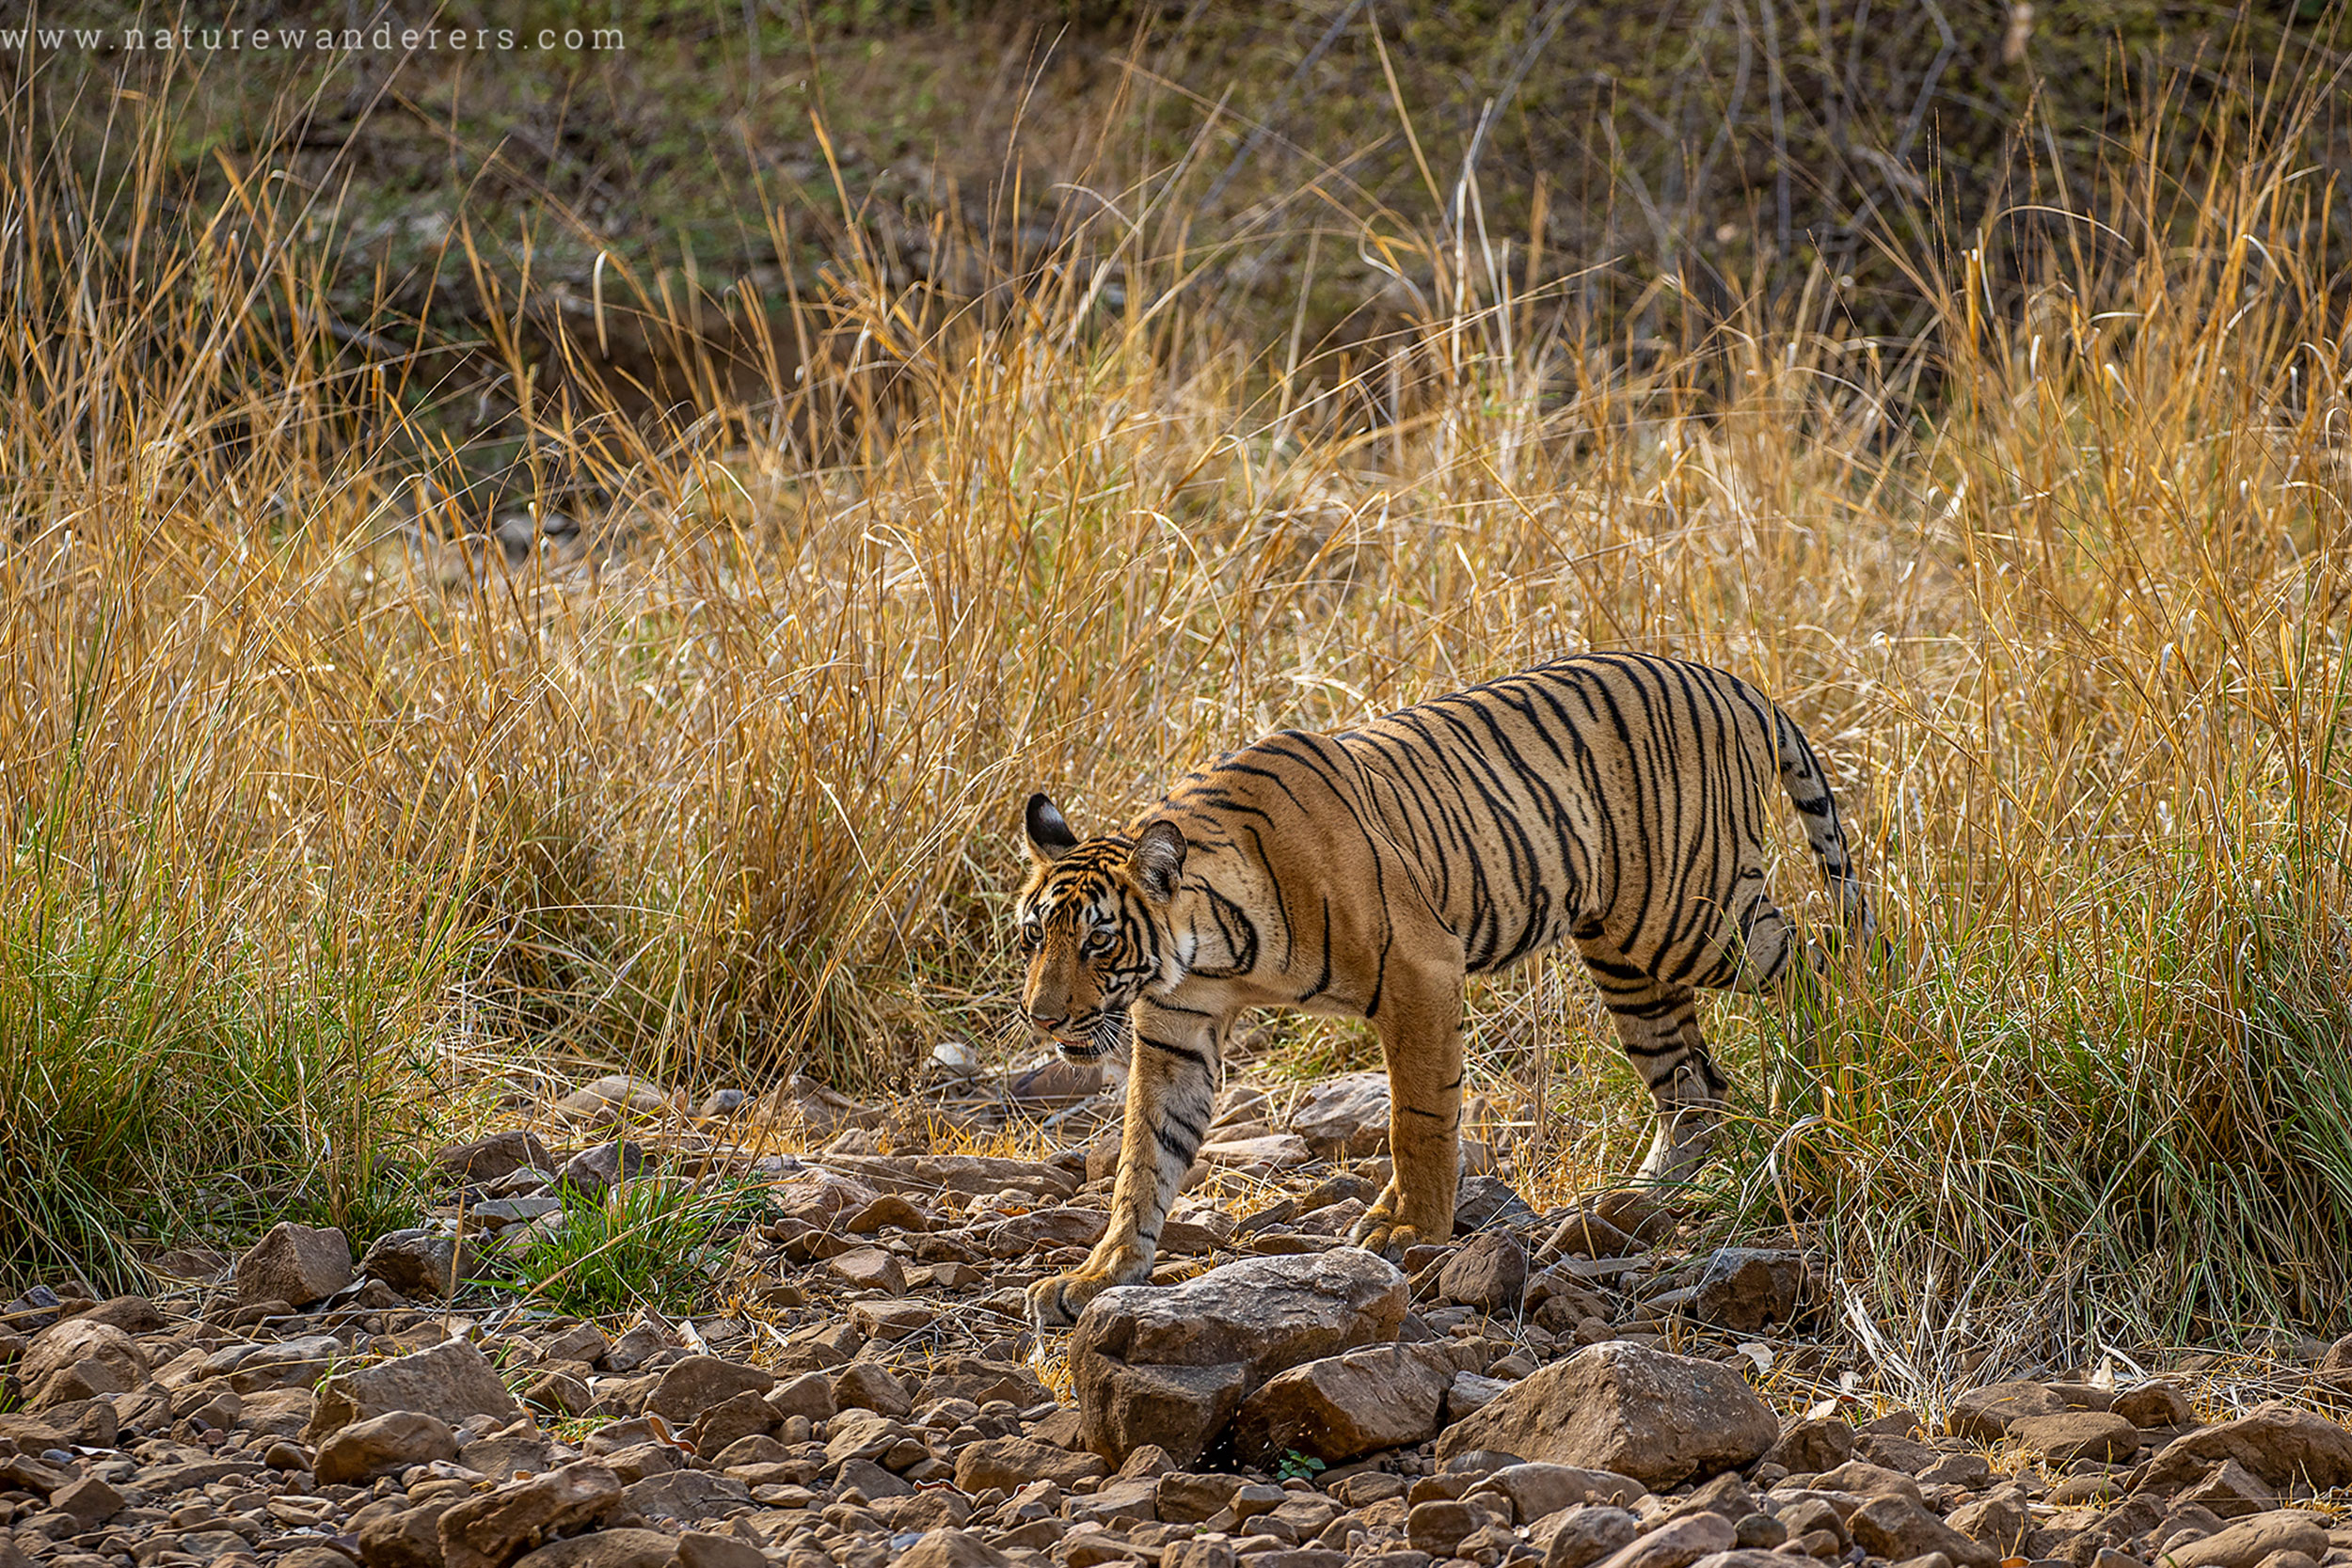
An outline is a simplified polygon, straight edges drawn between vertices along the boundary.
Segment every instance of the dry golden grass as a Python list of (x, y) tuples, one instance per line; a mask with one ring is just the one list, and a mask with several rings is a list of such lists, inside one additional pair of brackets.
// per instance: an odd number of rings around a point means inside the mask
[[(1850, 341), (1818, 329), (1836, 279), (1663, 343), (1645, 325), (1582, 320), (1523, 246), (1353, 218), (1343, 240), (1394, 259), (1425, 303), (1420, 328), (1342, 374), (1309, 343), (1234, 341), (1160, 190), (1122, 192), (1053, 268), (980, 310), (892, 286), (854, 250), (807, 318), (850, 346), (756, 405), (652, 428), (569, 400), (518, 415), (540, 456), (614, 497), (599, 565), (539, 558), (468, 570), (413, 534), (401, 498), (444, 388), (378, 337), (330, 334), (310, 192), (255, 178), (217, 211), (87, 229), (69, 176), (20, 142), (0, 177), (8, 235), (0, 497), (11, 519), (0, 578), (0, 1182), (26, 1200), (0, 1227), (0, 1269), (123, 1275), (135, 1243), (297, 1207), (359, 1225), (398, 1209), (415, 1139), (457, 1119), (480, 1063), (612, 1061), (695, 1084), (801, 1067), (881, 1085), (947, 1034), (1008, 1051), (1015, 802), (1049, 787), (1083, 830), (1120, 818), (1198, 757), (1280, 725), (1328, 726), (1574, 648), (1630, 646), (1712, 660), (1755, 678), (1801, 719), (1842, 789), (1899, 958), (1798, 1004), (1724, 1003), (1714, 1014), (1749, 1119), (1715, 1179), (1727, 1224), (1800, 1223), (1832, 1245), (1849, 1313), (1923, 1376), (1966, 1349), (2233, 1331), (2319, 1309), (2352, 1285), (2352, 1096), (2344, 916), (2347, 439), (2344, 278), (2326, 239), (2329, 189), (2278, 154), (2304, 103), (2181, 167), (2127, 146), (2070, 223), (2026, 231), (2006, 212), (1945, 257), (1899, 256), (1940, 313), (1916, 342)], [(1569, 965), (1548, 961), (1478, 991), (1473, 1049), (1499, 1124), (1547, 1196), (1631, 1164), (1636, 1096)], [(1284, 1028), (1271, 1043), (1293, 1073), (1366, 1050), (1336, 1031)], [(612, 309), (665, 309), (660, 290), (617, 277)], [(1826, 1053), (1816, 1082), (1787, 1047), (1806, 1027)], [(2023, 254), (1989, 277), (1978, 245)]]

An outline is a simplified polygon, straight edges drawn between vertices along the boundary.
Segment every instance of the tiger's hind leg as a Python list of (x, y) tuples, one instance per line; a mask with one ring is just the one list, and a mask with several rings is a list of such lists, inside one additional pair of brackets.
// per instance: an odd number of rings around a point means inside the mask
[(1655, 981), (1615, 957), (1584, 952), (1623, 1047), (1652, 1095), (1655, 1110), (1653, 1142), (1637, 1174), (1645, 1180), (1674, 1181), (1702, 1161), (1711, 1148), (1715, 1126), (1721, 1117), (1728, 1085), (1708, 1053), (1696, 1018), (1694, 993), (1689, 986)]
[(1381, 1041), (1391, 1085), (1391, 1180), (1352, 1232), (1353, 1244), (1397, 1259), (1411, 1245), (1450, 1240), (1457, 1194), (1463, 1076), (1462, 1020), (1464, 974), (1457, 956), (1450, 965), (1440, 960), (1391, 969), (1373, 1021)]
[[(1825, 956), (1817, 946), (1802, 942), (1788, 916), (1760, 894), (1750, 902), (1737, 925), (1726, 920), (1717, 958), (1707, 973), (1693, 978), (1698, 986), (1759, 994), (1777, 994), (1792, 1006), (1783, 1010), (1789, 1022), (1798, 1064), (1807, 1077), (1818, 1070), (1820, 1052), (1814, 1005), (1819, 976), (1825, 968)], [(1786, 1071), (1768, 1067), (1768, 1103), (1773, 1114), (1779, 1113)], [(1761, 870), (1751, 873), (1760, 883)]]

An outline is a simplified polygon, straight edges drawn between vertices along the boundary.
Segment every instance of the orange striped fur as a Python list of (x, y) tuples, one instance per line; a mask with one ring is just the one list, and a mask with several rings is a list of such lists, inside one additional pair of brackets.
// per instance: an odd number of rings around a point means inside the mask
[(1656, 1104), (1656, 1133), (1641, 1175), (1667, 1180), (1705, 1157), (1726, 1086), (1698, 1031), (1693, 988), (1766, 989), (1780, 979), (1796, 944), (1765, 888), (1770, 795), (1786, 793), (1850, 927), (1867, 935), (1872, 919), (1826, 779), (1802, 732), (1769, 699), (1729, 673), (1679, 660), (1613, 652), (1574, 656), (1328, 735), (1282, 731), (1186, 775), (1124, 832), (1080, 840), (1044, 795), (1029, 800), (1025, 826), (1034, 867), (1017, 900), (1029, 1021), (1074, 1061), (1133, 1047), (1111, 1228), (1083, 1267), (1032, 1288), (1031, 1309), (1041, 1327), (1066, 1324), (1103, 1289), (1148, 1279), (1164, 1216), (1209, 1127), (1224, 1035), (1244, 1009), (1281, 1006), (1369, 1020), (1378, 1033), (1391, 1080), (1392, 1177), (1356, 1232), (1359, 1244), (1390, 1253), (1451, 1235), (1457, 1182), (1464, 980), (1565, 941), (1580, 951)]

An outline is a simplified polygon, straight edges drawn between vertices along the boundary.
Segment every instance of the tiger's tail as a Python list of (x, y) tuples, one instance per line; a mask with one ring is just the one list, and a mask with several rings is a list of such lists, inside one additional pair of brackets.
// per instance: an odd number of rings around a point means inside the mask
[(1782, 784), (1803, 824), (1808, 843), (1827, 886), (1838, 902), (1847, 938), (1859, 942), (1867, 953), (1877, 948), (1878, 927), (1867, 889), (1857, 871), (1834, 795), (1815, 752), (1796, 723), (1774, 705), (1774, 745)]

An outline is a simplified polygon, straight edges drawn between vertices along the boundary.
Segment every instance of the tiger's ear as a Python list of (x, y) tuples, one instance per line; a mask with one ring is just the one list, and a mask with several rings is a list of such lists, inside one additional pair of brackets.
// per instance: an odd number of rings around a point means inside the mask
[(1181, 831), (1171, 822), (1160, 819), (1146, 826), (1130, 854), (1126, 869), (1149, 897), (1164, 904), (1172, 897), (1186, 857), (1187, 844)]
[(1052, 800), (1041, 792), (1031, 795), (1025, 812), (1025, 837), (1030, 857), (1041, 864), (1052, 863), (1077, 845), (1078, 839)]

